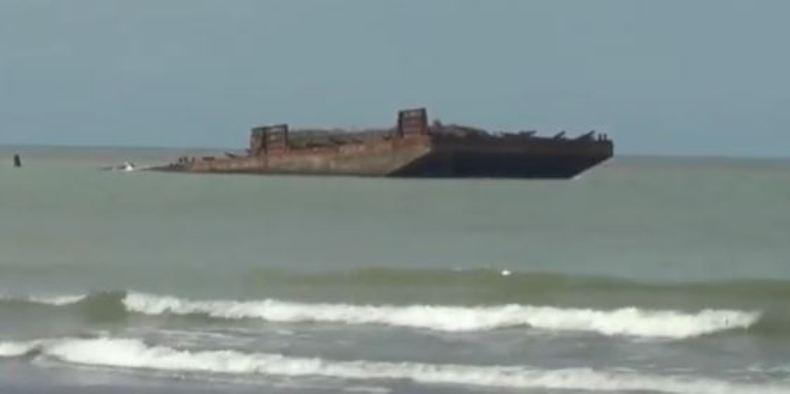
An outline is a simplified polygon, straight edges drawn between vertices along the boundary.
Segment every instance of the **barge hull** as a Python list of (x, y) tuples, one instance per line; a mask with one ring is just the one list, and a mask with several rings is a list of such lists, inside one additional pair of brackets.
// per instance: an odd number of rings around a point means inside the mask
[(219, 158), (182, 158), (177, 162), (154, 170), (179, 172), (316, 175), (339, 175), (407, 177), (541, 178), (571, 178), (613, 156), (613, 143), (604, 135), (596, 135), (592, 132), (575, 139), (566, 139), (563, 133), (553, 137), (537, 137), (530, 133), (492, 135), (482, 130), (459, 126), (428, 125), (425, 109), (400, 111), (397, 127), (377, 134), (337, 133), (321, 140), (316, 137), (302, 137), (299, 144), (288, 132), (287, 125), (277, 125), (253, 129), (248, 155)]

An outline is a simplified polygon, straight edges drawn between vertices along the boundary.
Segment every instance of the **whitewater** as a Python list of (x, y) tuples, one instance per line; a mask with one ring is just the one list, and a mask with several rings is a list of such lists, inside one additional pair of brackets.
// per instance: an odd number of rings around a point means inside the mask
[(85, 294), (43, 295), (29, 295), (25, 296), (13, 295), (6, 295), (0, 294), (0, 301), (17, 301), (37, 303), (55, 306), (60, 306), (74, 304), (83, 300), (88, 296)]
[(168, 313), (183, 315), (202, 314), (217, 318), (234, 319), (257, 318), (273, 322), (326, 322), (350, 324), (378, 324), (454, 332), (488, 330), (506, 327), (523, 326), (546, 330), (567, 331), (586, 331), (606, 335), (617, 335), (681, 339), (720, 331), (749, 327), (759, 319), (760, 313), (731, 310), (703, 310), (696, 313), (644, 310), (634, 307), (613, 310), (569, 309), (542, 306), (514, 305), (466, 307), (429, 305), (383, 306), (339, 304), (313, 304), (289, 302), (270, 299), (258, 301), (244, 301), (222, 300), (196, 301), (170, 296), (162, 296), (133, 292), (124, 296), (123, 303), (129, 311), (152, 315)]
[(365, 380), (386, 379), (405, 379), (428, 384), (485, 386), (520, 389), (527, 388), (603, 391), (636, 391), (649, 390), (670, 393), (718, 394), (751, 392), (758, 393), (790, 393), (790, 385), (762, 385), (735, 383), (702, 377), (658, 376), (618, 371), (598, 371), (588, 368), (544, 370), (520, 366), (478, 366), (454, 364), (428, 364), (408, 362), (396, 363), (358, 360), (342, 361), (313, 358), (290, 357), (279, 354), (245, 353), (231, 350), (215, 351), (192, 351), (175, 349), (164, 346), (151, 346), (138, 339), (116, 338), (76, 339), (65, 338), (18, 343), (0, 342), (0, 357), (17, 357), (36, 350), (40, 357), (51, 357), (63, 362), (110, 367), (171, 371), (298, 376), (322, 376), (331, 378)]

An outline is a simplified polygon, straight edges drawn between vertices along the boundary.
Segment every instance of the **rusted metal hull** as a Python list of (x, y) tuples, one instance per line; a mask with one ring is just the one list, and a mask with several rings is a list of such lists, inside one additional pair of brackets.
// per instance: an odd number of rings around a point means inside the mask
[(417, 135), (396, 139), (385, 139), (371, 143), (342, 145), (338, 147), (285, 152), (258, 156), (202, 160), (156, 168), (160, 170), (184, 172), (219, 173), (382, 176), (401, 177), (482, 177), (505, 178), (570, 178), (611, 157), (613, 148), (611, 141), (552, 141), (545, 139), (535, 139), (531, 142), (500, 142), (466, 141), (440, 138), (424, 135)]
[(232, 173), (419, 177), (486, 177), (509, 178), (570, 178), (613, 156), (613, 144), (604, 134), (598, 135), (593, 131), (574, 139), (566, 139), (564, 131), (552, 137), (535, 137), (533, 132), (493, 135), (480, 129), (455, 125), (444, 126), (438, 121), (429, 127), (427, 112), (424, 108), (399, 111), (397, 127), (373, 132), (323, 133), (298, 132), (292, 135), (287, 124), (257, 127), (252, 130), (248, 155), (219, 158), (209, 157), (197, 159), (183, 157), (176, 163), (153, 169), (165, 171), (209, 173)]

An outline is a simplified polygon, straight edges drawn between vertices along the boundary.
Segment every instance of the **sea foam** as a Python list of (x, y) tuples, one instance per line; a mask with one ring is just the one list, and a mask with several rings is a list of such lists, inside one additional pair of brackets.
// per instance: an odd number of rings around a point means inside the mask
[(645, 310), (633, 307), (610, 310), (602, 310), (521, 305), (481, 306), (474, 307), (454, 306), (420, 305), (399, 306), (387, 305), (376, 306), (370, 305), (289, 302), (270, 299), (255, 301), (214, 300), (202, 301), (133, 292), (126, 295), (122, 301), (128, 311), (150, 315), (171, 314), (184, 315), (201, 314), (216, 318), (230, 319), (257, 318), (273, 322), (325, 322), (349, 324), (376, 324), (454, 332), (490, 330), (507, 327), (524, 326), (553, 331), (587, 331), (609, 336), (615, 335), (677, 339), (687, 338), (731, 329), (746, 328), (754, 324), (760, 317), (759, 312), (731, 310), (704, 310), (694, 313), (666, 310)]
[(588, 368), (573, 368), (549, 370), (520, 366), (483, 366), (448, 364), (431, 364), (410, 362), (340, 361), (315, 358), (290, 357), (278, 354), (256, 353), (244, 353), (232, 350), (212, 351), (190, 351), (161, 346), (151, 346), (137, 339), (111, 338), (91, 339), (64, 339), (40, 341), (37, 346), (42, 355), (68, 363), (111, 367), (171, 371), (234, 374), (254, 374), (297, 377), (302, 376), (320, 376), (334, 378), (360, 380), (374, 379), (378, 380), (399, 379), (425, 384), (442, 384), (523, 389), (528, 388), (604, 391), (643, 391), (675, 393), (717, 394), (743, 392), (778, 393), (790, 393), (790, 387), (774, 385), (749, 385), (702, 377), (686, 376), (666, 376), (617, 371), (596, 370)]

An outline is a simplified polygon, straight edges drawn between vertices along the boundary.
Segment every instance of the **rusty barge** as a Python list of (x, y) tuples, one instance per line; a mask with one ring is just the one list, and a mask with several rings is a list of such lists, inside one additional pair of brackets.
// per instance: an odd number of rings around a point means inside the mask
[(399, 111), (396, 126), (391, 128), (356, 131), (331, 130), (290, 130), (286, 124), (258, 127), (252, 130), (249, 147), (244, 155), (227, 154), (223, 157), (182, 157), (176, 162), (153, 170), (178, 172), (325, 175), (384, 176), (395, 177), (474, 177), (507, 178), (570, 178), (613, 156), (613, 142), (604, 134), (598, 134), (593, 131), (575, 138), (567, 138), (564, 132), (550, 137), (537, 136), (533, 131), (493, 134), (481, 129), (457, 125), (445, 125), (438, 121), (429, 124), (426, 109), (420, 108)]

